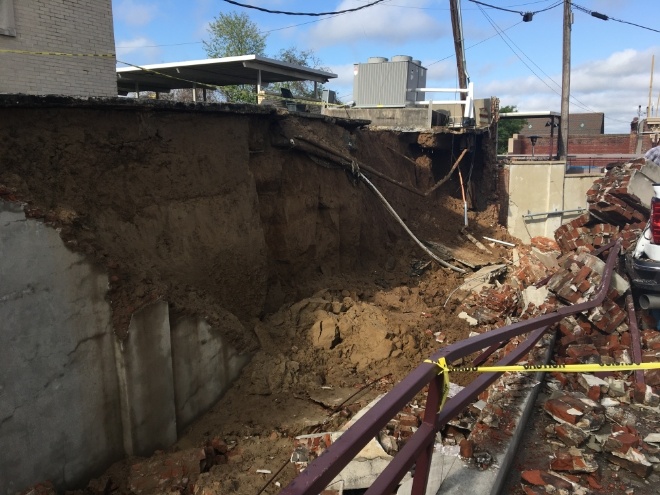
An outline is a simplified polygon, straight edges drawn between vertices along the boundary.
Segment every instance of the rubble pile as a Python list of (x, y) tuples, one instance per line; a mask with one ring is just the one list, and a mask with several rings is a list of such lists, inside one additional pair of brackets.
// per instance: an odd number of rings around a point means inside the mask
[[(602, 469), (624, 469), (640, 479), (639, 484), (660, 481), (660, 451), (656, 442), (660, 437), (660, 372), (644, 371), (644, 382), (637, 382), (634, 372), (568, 373), (550, 373), (545, 377), (549, 395), (542, 407), (551, 422), (545, 429), (545, 437), (551, 452), (550, 457), (521, 472), (521, 488), (525, 494), (557, 493), (574, 494), (611, 493), (614, 487), (602, 485)], [(524, 254), (524, 267), (513, 257), (506, 280), (469, 296), (459, 308), (480, 324), (474, 331), (481, 331), (553, 310), (562, 305), (574, 305), (591, 299), (598, 290), (604, 267), (598, 248), (620, 239), (624, 252), (631, 249), (646, 223), (650, 208), (640, 200), (641, 191), (648, 190), (648, 177), (642, 173), (649, 166), (642, 160), (614, 167), (603, 177), (596, 181), (587, 194), (588, 211), (555, 231), (555, 241), (534, 239), (530, 251)], [(597, 308), (565, 318), (558, 324), (552, 360), (557, 364), (597, 364), (632, 363), (632, 340), (625, 303), (630, 286), (625, 277), (615, 273), (604, 303)], [(477, 450), (480, 443), (488, 445), (506, 423), (507, 414), (497, 416), (498, 411), (506, 410), (516, 394), (511, 385), (512, 378), (506, 375), (479, 398), (488, 401), (469, 436)], [(638, 312), (643, 361), (657, 361), (660, 354), (660, 335), (650, 314)], [(531, 289), (536, 292), (543, 287), (547, 295), (538, 307), (531, 303), (523, 308), (524, 294)], [(494, 362), (507, 350), (508, 345), (492, 356), (486, 364)]]
[[(598, 293), (605, 267), (599, 249), (618, 239), (624, 251), (631, 248), (645, 225), (649, 209), (640, 200), (631, 184), (647, 184), (640, 175), (646, 162), (638, 161), (615, 167), (593, 185), (588, 194), (588, 211), (556, 230), (555, 240), (539, 237), (532, 239), (530, 245), (512, 248), (506, 265), (486, 266), (465, 281), (463, 293), (454, 294), (455, 312), (470, 324), (474, 333), (480, 333), (590, 300)], [(635, 383), (634, 372), (570, 373), (549, 373), (545, 381), (549, 394), (542, 407), (550, 423), (545, 429), (545, 438), (552, 453), (537, 466), (521, 471), (521, 494), (555, 493), (570, 494), (606, 493), (614, 487), (603, 485), (602, 469), (622, 469), (648, 482), (660, 480), (660, 410), (660, 371), (645, 372), (646, 383)], [(548, 334), (521, 364), (546, 362), (549, 355), (555, 364), (597, 364), (632, 363), (632, 340), (625, 303), (630, 285), (625, 277), (615, 273), (603, 304), (588, 311), (564, 318), (556, 327), (555, 339)], [(508, 442), (516, 429), (519, 418), (514, 411), (537, 383), (533, 374), (506, 373), (459, 416), (450, 422), (441, 433), (441, 450), (448, 448), (477, 469), (488, 469), (495, 461), (493, 454)], [(400, 413), (378, 436), (383, 455), (394, 455), (418, 427), (424, 411), (415, 404)], [(643, 360), (657, 360), (660, 355), (660, 335), (650, 314), (640, 314)], [(515, 348), (526, 336), (522, 336), (503, 344), (500, 348), (453, 365), (492, 364)], [(321, 452), (326, 444), (318, 439), (301, 439), (298, 450), (303, 449), (305, 461)]]
[(588, 211), (555, 231), (555, 238), (564, 253), (582, 248), (591, 251), (607, 244), (614, 239), (620, 239), (623, 250), (628, 250), (635, 242), (647, 222), (649, 213), (649, 202), (652, 195), (651, 184), (657, 180), (655, 166), (647, 165), (646, 160), (637, 160), (610, 169), (605, 176), (595, 181), (587, 193)]

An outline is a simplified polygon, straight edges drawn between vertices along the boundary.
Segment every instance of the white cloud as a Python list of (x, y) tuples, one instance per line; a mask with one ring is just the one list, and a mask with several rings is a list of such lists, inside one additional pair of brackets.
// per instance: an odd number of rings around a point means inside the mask
[[(605, 133), (629, 133), (630, 121), (636, 116), (639, 104), (644, 112), (648, 102), (651, 57), (655, 47), (642, 51), (628, 49), (616, 52), (603, 59), (592, 60), (572, 67), (571, 74), (571, 92), (570, 113), (601, 112), (605, 113)], [(559, 112), (561, 107), (561, 89), (546, 78), (542, 78), (552, 89), (534, 76), (507, 80), (494, 80), (477, 89), (478, 97), (493, 95), (499, 97), (502, 105), (516, 105), (520, 111), (550, 110)], [(652, 107), (657, 105), (658, 89), (653, 90)], [(561, 74), (550, 74), (553, 80), (561, 84)]]
[[(378, 42), (394, 45), (416, 40), (432, 41), (450, 33), (449, 27), (440, 23), (422, 10), (395, 6), (377, 5), (362, 10), (333, 17), (316, 24), (308, 33), (309, 37), (308, 43), (317, 48), (337, 44), (345, 44), (353, 42)], [(355, 0), (342, 0), (335, 10), (349, 9), (364, 4)], [(423, 0), (417, 6), (426, 5), (429, 1)]]
[(144, 3), (140, 3), (134, 0), (121, 0), (113, 7), (114, 15), (120, 21), (133, 26), (142, 26), (150, 23), (158, 13), (158, 8), (157, 4)]
[(128, 40), (118, 40), (116, 44), (116, 56), (118, 61), (124, 61), (139, 64), (159, 63), (161, 56), (161, 49), (156, 46), (156, 42), (146, 37), (138, 37)]

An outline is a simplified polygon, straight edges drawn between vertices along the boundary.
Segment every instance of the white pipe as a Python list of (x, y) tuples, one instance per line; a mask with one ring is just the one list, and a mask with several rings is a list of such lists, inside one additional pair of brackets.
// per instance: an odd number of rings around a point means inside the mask
[(515, 247), (515, 244), (500, 240), (484, 236), (481, 236), (485, 239), (490, 241), (512, 247)]
[(422, 249), (433, 259), (443, 266), (451, 269), (460, 273), (465, 273), (467, 271), (448, 263), (437, 256), (431, 251), (414, 235), (381, 193), (378, 190), (361, 172), (358, 172), (360, 178), (376, 195), (381, 201), (389, 212), (398, 222), (415, 242)]
[(437, 92), (454, 93), (456, 92), (461, 93), (468, 93), (470, 89), (452, 88), (416, 88), (408, 90), (410, 92)]

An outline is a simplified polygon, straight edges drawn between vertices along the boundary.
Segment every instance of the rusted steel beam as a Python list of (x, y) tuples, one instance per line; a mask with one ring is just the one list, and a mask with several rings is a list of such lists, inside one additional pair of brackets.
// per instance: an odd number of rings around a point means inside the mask
[[(442, 411), (437, 415), (436, 426), (437, 430), (441, 429), (449, 420), (456, 416), (476, 398), (480, 392), (484, 390), (501, 376), (503, 373), (482, 373), (471, 383), (459, 392), (449, 401), (445, 405)], [(498, 366), (515, 364), (527, 354), (542, 337), (542, 336), (550, 328), (546, 326), (538, 329), (531, 333), (529, 337), (503, 358), (496, 365)]]
[[(629, 320), (629, 327), (631, 334), (631, 341), (633, 360), (634, 364), (639, 364), (642, 362), (641, 341), (641, 337), (637, 323), (637, 319), (632, 295), (628, 294), (626, 297), (626, 303)], [(643, 370), (635, 370), (634, 374), (636, 383), (645, 384), (644, 374)]]

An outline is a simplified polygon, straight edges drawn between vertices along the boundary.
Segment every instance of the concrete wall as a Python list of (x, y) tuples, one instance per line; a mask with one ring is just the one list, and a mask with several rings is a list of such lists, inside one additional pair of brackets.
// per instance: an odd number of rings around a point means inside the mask
[(115, 65), (116, 65), (111, 0), (82, 0), (78, 1), (56, 0), (0, 0), (1, 12), (9, 12), (13, 2), (14, 30), (5, 28), (0, 32), (16, 34), (0, 34), (0, 49), (36, 52), (57, 52), (69, 54), (93, 54), (106, 56), (63, 56), (20, 53), (0, 53), (0, 93), (53, 94), (80, 96), (117, 96)]
[(329, 116), (356, 119), (370, 120), (372, 126), (395, 127), (400, 128), (423, 129), (430, 128), (430, 122), (431, 116), (428, 108), (333, 108), (329, 107), (323, 109), (322, 113)]
[[(218, 334), (218, 329), (211, 327), (204, 319), (185, 317), (171, 322), (172, 359), (174, 372), (174, 388), (176, 412), (176, 426), (180, 432), (191, 424), (203, 412), (207, 411), (230, 386), (248, 360), (247, 356), (238, 355), (231, 347), (225, 344)], [(242, 326), (235, 316), (227, 314), (225, 320), (226, 325)]]
[(119, 412), (119, 390), (113, 350), (113, 331), (110, 319), (110, 308), (105, 299), (108, 281), (106, 275), (96, 270), (81, 257), (65, 248), (57, 232), (40, 222), (26, 218), (19, 206), (0, 201), (0, 339), (0, 446), (0, 494), (13, 494), (33, 482), (49, 479), (60, 485), (74, 485), (95, 474), (123, 455), (121, 416)]
[[(564, 191), (564, 209), (587, 208), (586, 194), (596, 180), (602, 177), (602, 174), (597, 174), (573, 175), (569, 174), (565, 176)], [(561, 223), (567, 223), (580, 213), (564, 214), (565, 220)]]
[[(508, 180), (508, 209), (507, 228), (510, 234), (528, 243), (532, 237), (541, 236), (553, 238), (554, 232), (559, 226), (575, 218), (580, 212), (555, 213), (546, 214), (549, 212), (587, 208), (586, 193), (599, 175), (585, 175), (573, 176), (565, 174), (565, 162), (550, 161), (546, 162), (526, 162), (507, 164)], [(522, 217), (531, 213), (540, 213), (531, 217)]]
[[(168, 304), (162, 300), (133, 313), (127, 339), (120, 342), (115, 337), (111, 321), (111, 311), (107, 301), (108, 277), (65, 246), (56, 230), (39, 221), (26, 218), (21, 206), (15, 203), (0, 201), (0, 346), (3, 351), (0, 368), (0, 494), (12, 494), (36, 482), (50, 479), (59, 488), (77, 487), (126, 454), (145, 455), (169, 446), (177, 439), (177, 427), (182, 428), (208, 409), (225, 391), (240, 372), (247, 359), (225, 344), (217, 331), (201, 320), (186, 318), (171, 324)], [(227, 325), (241, 325), (236, 321), (228, 321)]]

